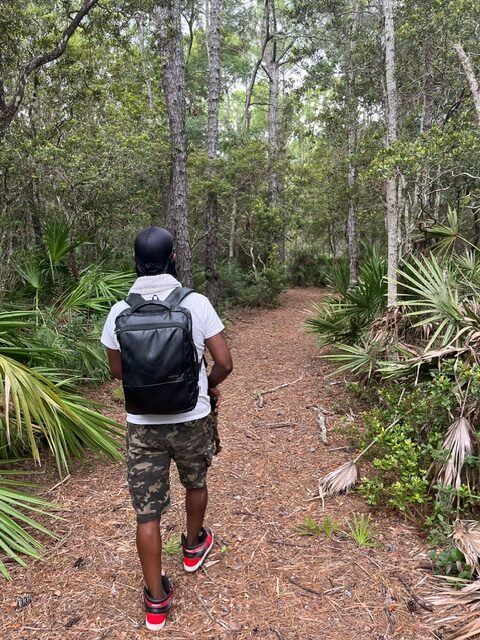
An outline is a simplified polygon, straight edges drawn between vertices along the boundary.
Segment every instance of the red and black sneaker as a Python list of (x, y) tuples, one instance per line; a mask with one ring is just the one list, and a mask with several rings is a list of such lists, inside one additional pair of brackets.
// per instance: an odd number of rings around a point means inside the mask
[(145, 624), (148, 629), (154, 631), (159, 631), (165, 626), (169, 609), (171, 608), (173, 601), (173, 590), (166, 576), (162, 576), (163, 585), (166, 595), (165, 599), (159, 600), (153, 599), (150, 595), (146, 586), (144, 589), (144, 602), (146, 619)]
[(182, 534), (183, 564), (185, 571), (189, 572), (193, 572), (199, 569), (204, 562), (214, 543), (214, 536), (211, 529), (203, 527), (199, 535), (198, 542), (195, 546), (191, 547), (187, 545), (186, 537)]

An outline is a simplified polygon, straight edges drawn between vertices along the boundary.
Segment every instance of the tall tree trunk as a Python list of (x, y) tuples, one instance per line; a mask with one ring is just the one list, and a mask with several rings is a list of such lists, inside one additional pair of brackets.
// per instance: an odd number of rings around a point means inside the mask
[(162, 78), (167, 110), (171, 144), (171, 175), (166, 217), (166, 225), (173, 235), (176, 249), (176, 261), (179, 278), (183, 285), (189, 287), (193, 285), (192, 266), (192, 257), (189, 234), (187, 169), (186, 135), (185, 128), (185, 69), (181, 25), (180, 0), (162, 0), (155, 8), (160, 53), (162, 57), (163, 69)]
[(215, 161), (217, 156), (218, 136), (218, 122), (220, 91), (220, 0), (206, 0), (206, 10), (208, 30), (207, 37), (208, 65), (208, 123), (207, 152), (210, 165), (209, 170), (211, 187), (207, 196), (206, 217), (206, 247), (205, 260), (206, 294), (212, 304), (216, 306), (218, 302), (218, 200), (214, 186), (215, 182)]
[(269, 30), (269, 6), (270, 0), (264, 0), (264, 9), (262, 19), (261, 31), (262, 35), (262, 41), (260, 47), (260, 54), (255, 63), (246, 91), (245, 100), (245, 104), (241, 127), (241, 134), (243, 137), (248, 130), (250, 123), (250, 109), (253, 92), (258, 71), (263, 61), (267, 45), (271, 37)]
[(146, 63), (145, 38), (145, 29), (142, 15), (135, 17), (135, 19), (139, 36), (139, 41), (142, 73), (146, 86), (149, 103), (149, 107), (152, 114), (155, 110), (155, 103), (153, 89), (150, 80)]
[(280, 188), (278, 172), (279, 146), (279, 105), (280, 71), (279, 49), (277, 42), (277, 26), (275, 0), (269, 0), (268, 31), (271, 37), (265, 52), (265, 68), (268, 76), (269, 88), (268, 121), (268, 155), (269, 159), (268, 174), (268, 203), (280, 218), (279, 232), (275, 239), (278, 245), (280, 263), (285, 263), (285, 235), (284, 222), (282, 218)]
[(232, 264), (235, 256), (235, 235), (237, 223), (237, 195), (234, 191), (232, 199), (232, 206), (230, 224), (229, 244), (228, 259), (229, 264)]
[(349, 284), (352, 285), (356, 283), (358, 276), (358, 255), (357, 232), (357, 213), (358, 205), (356, 157), (357, 143), (358, 115), (358, 102), (356, 92), (355, 56), (356, 48), (356, 39), (359, 17), (360, 5), (358, 1), (353, 3), (353, 14), (349, 45), (349, 56), (347, 76), (347, 113), (348, 123), (347, 127), (348, 165), (347, 173), (349, 192), (349, 204), (347, 222), (347, 240), (349, 259)]
[[(387, 146), (394, 144), (398, 138), (398, 101), (395, 74), (395, 37), (392, 0), (382, 0), (384, 21), (385, 61), (385, 79), (387, 123)], [(397, 190), (397, 181), (395, 177), (390, 177), (387, 182), (386, 189), (386, 205), (388, 256), (388, 306), (397, 306), (397, 282), (399, 234)]]
[(474, 102), (478, 125), (480, 128), (480, 92), (478, 83), (473, 66), (469, 57), (465, 51), (461, 42), (456, 42), (453, 47), (459, 57), (464, 73), (467, 79)]
[(70, 23), (65, 29), (61, 37), (56, 44), (54, 48), (49, 51), (43, 52), (32, 58), (24, 67), (19, 77), (10, 100), (8, 100), (5, 91), (1, 55), (0, 51), (0, 141), (4, 138), (11, 123), (22, 103), (28, 79), (31, 74), (38, 69), (46, 64), (55, 60), (62, 56), (70, 39), (82, 21), (89, 13), (99, 0), (84, 0), (82, 6), (74, 16)]

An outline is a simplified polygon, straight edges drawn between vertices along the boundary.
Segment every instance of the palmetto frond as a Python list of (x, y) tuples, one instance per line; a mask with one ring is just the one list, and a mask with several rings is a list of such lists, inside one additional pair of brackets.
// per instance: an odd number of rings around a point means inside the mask
[(78, 281), (74, 287), (67, 291), (59, 301), (58, 306), (59, 310), (69, 312), (81, 309), (90, 309), (100, 312), (105, 312), (113, 302), (125, 296), (134, 278), (133, 274), (129, 272), (108, 272), (102, 271), (101, 265), (92, 265), (82, 272)]
[[(460, 605), (466, 606), (470, 609), (476, 611), (480, 609), (480, 580), (473, 581), (450, 576), (438, 576), (437, 580), (441, 583), (437, 592), (427, 597), (426, 600), (433, 605), (444, 608), (449, 607), (454, 607)], [(452, 588), (455, 585), (456, 589)]]
[(441, 345), (448, 343), (457, 332), (458, 328), (464, 317), (462, 305), (459, 297), (458, 272), (451, 263), (440, 264), (435, 256), (431, 254), (428, 258), (420, 259), (412, 256), (409, 263), (399, 270), (399, 276), (402, 289), (402, 305), (407, 308), (405, 315), (414, 320), (413, 326), (421, 326), (429, 322), (436, 327), (425, 349), (429, 349), (436, 342)]
[(3, 415), (0, 415), (0, 458), (6, 458), (28, 452), (36, 462), (40, 463), (39, 438), (43, 438), (54, 455), (60, 473), (66, 473), (68, 469), (68, 460), (71, 455), (81, 457), (84, 447), (88, 447), (117, 459), (121, 457), (117, 437), (121, 433), (120, 426), (112, 420), (94, 411), (85, 400), (57, 386), (44, 375), (8, 357), (0, 355), (0, 403)]
[(466, 454), (471, 454), (473, 445), (472, 440), (473, 431), (470, 423), (465, 417), (459, 417), (453, 422), (449, 428), (443, 444), (443, 449), (449, 452), (449, 456), (447, 461), (441, 468), (438, 474), (438, 479), (440, 483), (446, 486), (460, 487), (462, 483), (461, 476)]
[(453, 529), (452, 536), (453, 543), (463, 554), (468, 565), (478, 574), (480, 567), (480, 523), (472, 520), (458, 520), (455, 524)]
[(54, 267), (58, 266), (79, 246), (85, 243), (83, 240), (71, 241), (70, 234), (71, 227), (65, 220), (59, 219), (54, 219), (43, 225), (43, 237), (47, 251), (47, 254), (51, 270), (52, 278), (54, 278)]
[[(19, 481), (18, 476), (22, 472), (0, 469), (0, 550), (19, 564), (25, 566), (25, 560), (21, 557), (39, 558), (44, 546), (30, 532), (36, 531), (55, 538), (53, 532), (40, 523), (34, 516), (38, 515), (52, 517), (56, 517), (55, 512), (56, 508), (54, 504), (39, 497), (26, 493), (20, 489), (33, 488), (33, 484)], [(0, 559), (0, 574), (7, 578), (11, 577), (5, 564)]]
[(357, 375), (369, 377), (382, 366), (382, 360), (385, 356), (385, 343), (382, 341), (372, 341), (363, 341), (356, 345), (342, 344), (336, 344), (336, 348), (337, 352), (333, 354), (327, 354), (319, 357), (324, 358), (339, 365), (336, 369), (337, 372), (347, 372)]
[(325, 496), (332, 496), (344, 492), (348, 492), (358, 481), (360, 476), (358, 467), (355, 461), (345, 463), (319, 480), (319, 487)]

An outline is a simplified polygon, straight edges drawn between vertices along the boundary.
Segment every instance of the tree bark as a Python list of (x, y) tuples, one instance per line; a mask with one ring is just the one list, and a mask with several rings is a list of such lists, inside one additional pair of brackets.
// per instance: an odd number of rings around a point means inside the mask
[[(267, 31), (264, 38), (267, 42), (265, 53), (265, 69), (267, 73), (269, 85), (268, 126), (268, 204), (279, 217), (279, 230), (275, 237), (278, 247), (278, 254), (281, 265), (285, 262), (285, 226), (281, 209), (281, 194), (280, 181), (278, 173), (278, 162), (280, 149), (279, 140), (279, 101), (281, 56), (279, 54), (279, 48), (277, 42), (277, 24), (275, 0), (268, 0), (269, 7), (267, 21)], [(270, 33), (270, 38), (266, 35)]]
[(84, 0), (82, 7), (76, 14), (53, 49), (47, 52), (44, 52), (32, 58), (24, 67), (17, 82), (14, 92), (11, 98), (7, 102), (4, 86), (2, 68), (2, 62), (0, 59), (0, 141), (4, 138), (11, 123), (21, 105), (23, 100), (28, 79), (33, 72), (46, 64), (59, 58), (64, 52), (70, 39), (84, 18), (98, 2), (100, 0)]
[[(382, 0), (382, 4), (384, 20), (385, 64), (386, 111), (387, 119), (387, 132), (386, 141), (388, 147), (398, 140), (398, 101), (395, 74), (395, 37), (392, 0)], [(397, 181), (395, 177), (390, 177), (387, 182), (386, 189), (386, 205), (388, 256), (388, 307), (397, 306), (397, 279), (399, 235), (397, 189)]]
[(469, 57), (465, 51), (461, 42), (456, 42), (453, 47), (459, 57), (465, 76), (466, 76), (473, 99), (476, 113), (478, 126), (480, 127), (480, 92), (478, 83), (473, 66)]
[(349, 44), (349, 55), (347, 77), (347, 112), (348, 124), (347, 128), (348, 164), (347, 174), (349, 191), (349, 204), (347, 220), (347, 242), (349, 258), (349, 281), (350, 287), (357, 282), (358, 274), (357, 216), (358, 203), (357, 184), (357, 174), (356, 159), (358, 120), (358, 102), (356, 92), (355, 56), (356, 48), (356, 39), (360, 7), (359, 2), (354, 2), (353, 9), (353, 16)]
[(155, 112), (155, 103), (153, 89), (150, 80), (146, 63), (145, 38), (145, 31), (143, 17), (140, 15), (135, 18), (136, 23), (139, 36), (139, 42), (142, 71), (147, 91), (150, 111), (153, 113)]
[(174, 237), (176, 256), (176, 262), (179, 278), (184, 286), (189, 287), (193, 286), (192, 263), (192, 255), (189, 237), (187, 164), (185, 121), (185, 69), (181, 25), (180, 0), (162, 0), (154, 9), (157, 26), (159, 47), (162, 60), (162, 81), (167, 109), (171, 146), (171, 173), (166, 216), (166, 225)]
[(217, 156), (218, 136), (218, 124), (220, 93), (220, 0), (206, 0), (206, 11), (208, 28), (207, 37), (208, 67), (208, 118), (207, 151), (210, 167), (209, 166), (210, 188), (207, 196), (206, 217), (206, 246), (205, 259), (206, 293), (212, 305), (217, 306), (218, 299), (218, 200), (214, 185), (215, 181), (215, 161)]
[(235, 256), (235, 235), (237, 224), (237, 195), (234, 191), (232, 199), (232, 208), (230, 222), (229, 247), (228, 256), (228, 260), (229, 264), (232, 264)]

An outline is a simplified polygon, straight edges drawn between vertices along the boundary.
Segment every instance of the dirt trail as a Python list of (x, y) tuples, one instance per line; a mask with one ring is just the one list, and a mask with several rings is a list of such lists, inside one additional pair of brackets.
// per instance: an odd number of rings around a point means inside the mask
[[(269, 638), (280, 640), (420, 639), (432, 637), (422, 622), (424, 613), (399, 579), (402, 575), (415, 590), (424, 573), (416, 568), (422, 555), (421, 540), (403, 522), (391, 514), (375, 513), (377, 547), (363, 549), (345, 535), (301, 537), (294, 533), (308, 515), (321, 524), (324, 516), (320, 501), (308, 499), (315, 494), (318, 476), (349, 459), (349, 452), (337, 449), (347, 444), (344, 436), (334, 432), (335, 423), (344, 415), (355, 410), (337, 379), (328, 377), (333, 367), (318, 358), (314, 338), (303, 331), (304, 310), (322, 294), (314, 289), (294, 289), (286, 294), (281, 307), (273, 311), (247, 311), (228, 327), (236, 371), (225, 384), (220, 428), (224, 447), (209, 476), (210, 500), (207, 523), (215, 529), (218, 542), (203, 571), (193, 576), (183, 573), (178, 552), (165, 555), (165, 569), (176, 589), (175, 604), (166, 629), (157, 636), (173, 639), (241, 639)], [(68, 521), (58, 526), (60, 541), (50, 544), (46, 563), (31, 563), (27, 569), (13, 569), (14, 582), (2, 585), (0, 633), (1, 640), (40, 639), (125, 640), (157, 637), (143, 628), (143, 613), (140, 599), (141, 575), (134, 548), (134, 522), (122, 464), (101, 464), (93, 460), (50, 494), (67, 510)], [(178, 537), (183, 527), (182, 492), (173, 469), (172, 507), (161, 522), (165, 538)], [(368, 512), (365, 503), (356, 495), (326, 500), (325, 512), (344, 526), (354, 512)], [(317, 406), (326, 413), (329, 438), (328, 446), (321, 443), (317, 421)], [(113, 383), (101, 388), (102, 399), (113, 405), (112, 414), (123, 421), (122, 407), (113, 403)], [(300, 381), (263, 396), (263, 407), (258, 407), (257, 393), (302, 377)], [(16, 610), (17, 597), (27, 594), (32, 598), (29, 606)]]

